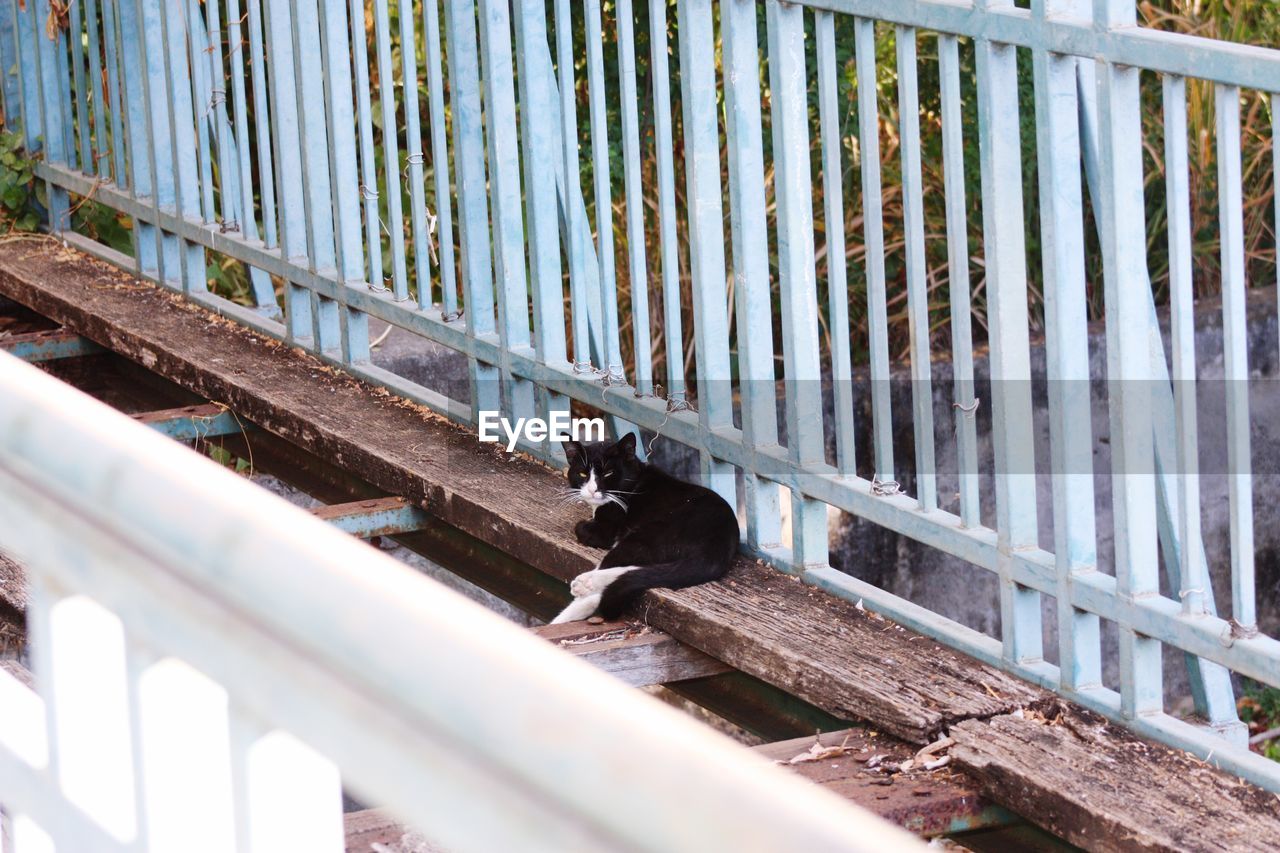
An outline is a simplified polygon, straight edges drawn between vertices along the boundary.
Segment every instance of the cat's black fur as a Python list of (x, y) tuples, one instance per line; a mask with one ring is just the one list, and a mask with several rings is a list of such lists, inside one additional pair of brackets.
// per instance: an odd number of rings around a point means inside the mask
[(587, 546), (611, 549), (598, 567), (640, 566), (615, 579), (604, 591), (597, 612), (606, 619), (615, 619), (646, 589), (660, 587), (676, 589), (713, 581), (725, 575), (738, 551), (739, 527), (735, 513), (720, 495), (702, 486), (681, 481), (635, 457), (635, 434), (628, 434), (615, 443), (582, 444), (570, 441), (564, 443), (570, 487), (579, 488), (595, 470), (597, 488), (620, 499), (626, 507), (610, 502), (596, 508), (593, 519), (579, 522), (574, 529), (578, 540)]

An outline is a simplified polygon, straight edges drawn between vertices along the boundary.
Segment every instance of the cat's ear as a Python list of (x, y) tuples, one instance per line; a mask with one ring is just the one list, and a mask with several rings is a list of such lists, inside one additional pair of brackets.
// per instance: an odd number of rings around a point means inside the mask
[(616, 452), (625, 459), (631, 459), (635, 457), (636, 445), (636, 437), (635, 433), (626, 433), (617, 442), (615, 446)]
[(566, 440), (561, 443), (567, 460), (571, 463), (584, 457), (584, 450), (582, 444), (576, 441)]

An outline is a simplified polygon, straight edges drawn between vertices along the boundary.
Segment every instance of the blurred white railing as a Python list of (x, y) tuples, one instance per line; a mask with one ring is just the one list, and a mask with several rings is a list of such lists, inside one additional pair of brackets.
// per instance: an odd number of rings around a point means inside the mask
[(449, 850), (895, 850), (913, 847), (915, 839), (829, 793), (767, 764), (699, 724), (605, 676), (215, 464), (11, 357), (0, 354), (0, 547), (27, 566), (32, 593), (28, 619), (37, 693), (0, 671), (0, 801), (18, 851), (342, 851), (341, 789), (387, 808)]

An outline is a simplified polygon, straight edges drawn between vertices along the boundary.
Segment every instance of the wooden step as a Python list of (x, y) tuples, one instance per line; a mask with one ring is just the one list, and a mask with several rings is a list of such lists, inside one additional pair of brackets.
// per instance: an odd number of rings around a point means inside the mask
[(533, 633), (555, 644), (567, 652), (637, 687), (672, 683), (728, 672), (731, 668), (716, 659), (678, 641), (666, 634), (645, 626), (623, 622), (599, 623), (581, 621), (534, 628)]
[(1018, 818), (980, 794), (977, 781), (953, 767), (947, 754), (949, 739), (942, 739), (922, 749), (933, 751), (920, 756), (921, 748), (867, 729), (853, 728), (846, 730), (767, 744), (753, 748), (754, 752), (783, 766), (893, 823), (919, 835), (929, 837), (1014, 823)]
[(982, 780), (982, 791), (1020, 813), (1034, 816), (1041, 827), (1087, 850), (1162, 851), (1274, 850), (1280, 835), (1280, 797), (1238, 780), (1185, 753), (1140, 739), (1097, 715), (1064, 702), (1054, 702), (1040, 710), (1028, 709), (986, 720), (969, 720), (951, 729), (957, 745), (951, 750), (958, 765)]

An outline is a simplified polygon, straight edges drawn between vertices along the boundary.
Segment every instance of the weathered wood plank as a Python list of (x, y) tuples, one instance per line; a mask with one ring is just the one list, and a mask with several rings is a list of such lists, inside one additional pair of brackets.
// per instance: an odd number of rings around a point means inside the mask
[(7, 609), (20, 616), (25, 613), (28, 597), (28, 588), (25, 570), (20, 564), (0, 552), (0, 610)]
[(0, 660), (0, 669), (7, 673), (24, 685), (34, 690), (34, 677), (30, 670), (16, 660), (10, 659)]
[(564, 650), (633, 686), (646, 686), (666, 684), (729, 672), (730, 667), (698, 650), (688, 646), (661, 632), (625, 623), (604, 623), (597, 625), (578, 622), (534, 628), (533, 632), (554, 643)]
[[(916, 761), (918, 747), (861, 727), (846, 730), (762, 745), (752, 748), (758, 755), (786, 766), (790, 770), (915, 833), (927, 837), (1008, 824), (1017, 818), (978, 793), (978, 782), (948, 765), (929, 770), (923, 762), (946, 758), (944, 749)], [(815, 743), (830, 755), (814, 760)]]
[[(596, 565), (600, 553), (577, 544), (571, 532), (577, 513), (554, 511), (560, 475), (532, 461), (504, 455), (428, 411), (360, 383), (280, 343), (255, 334), (95, 260), (64, 250), (28, 244), (0, 247), (0, 292), (211, 400), (225, 404), (258, 425), (350, 471), (389, 493), (402, 495), (448, 523), (563, 581)], [(952, 721), (1010, 711), (1044, 695), (1034, 687), (743, 559), (723, 582), (689, 590), (649, 592), (639, 610), (648, 624), (735, 667), (798, 696), (837, 717), (868, 719), (882, 730), (922, 744)]]
[(381, 809), (365, 809), (344, 814), (345, 853), (425, 853), (437, 853), (438, 848), (421, 841), (420, 837), (394, 819), (389, 813)]
[(1042, 827), (1087, 850), (1102, 851), (1224, 851), (1272, 849), (1280, 835), (1280, 798), (1218, 771), (1190, 755), (1139, 739), (1096, 715), (1058, 701), (1044, 706), (1046, 713), (1030, 709), (984, 721), (972, 720), (953, 727), (950, 734), (957, 742), (951, 751), (955, 762), (981, 780), (983, 792), (1013, 810), (1033, 818)]

